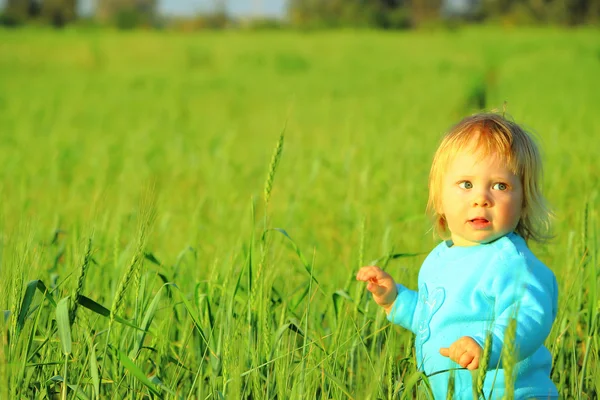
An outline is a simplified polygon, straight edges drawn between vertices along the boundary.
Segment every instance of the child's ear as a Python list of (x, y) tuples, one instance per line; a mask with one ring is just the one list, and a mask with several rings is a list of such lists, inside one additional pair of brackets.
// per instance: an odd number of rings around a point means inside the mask
[(445, 227), (446, 223), (446, 218), (444, 214), (440, 214), (439, 218), (440, 224), (444, 225)]
[(441, 236), (442, 233), (447, 231), (447, 225), (445, 215), (441, 214), (440, 213), (439, 218), (437, 221), (437, 225), (438, 234), (440, 234)]

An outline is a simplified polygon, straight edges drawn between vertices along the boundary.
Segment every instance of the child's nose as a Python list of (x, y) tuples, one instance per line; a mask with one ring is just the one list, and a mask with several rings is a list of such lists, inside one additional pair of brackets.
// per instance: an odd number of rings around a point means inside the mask
[(475, 193), (474, 192), (473, 202), (473, 206), (476, 207), (476, 206), (483, 207), (488, 207), (492, 206), (492, 200), (490, 195), (488, 191), (484, 190), (481, 190)]

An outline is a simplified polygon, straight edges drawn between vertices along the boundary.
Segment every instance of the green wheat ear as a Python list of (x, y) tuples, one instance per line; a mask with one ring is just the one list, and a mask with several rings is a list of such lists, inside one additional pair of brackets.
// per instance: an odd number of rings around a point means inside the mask
[(516, 318), (511, 318), (505, 331), (504, 344), (501, 355), (504, 372), (505, 386), (505, 394), (503, 399), (508, 400), (514, 400), (514, 384), (515, 379), (514, 372), (515, 374), (516, 354), (515, 355), (516, 348), (515, 342), (516, 334)]
[(77, 301), (79, 297), (83, 292), (83, 289), (86, 273), (92, 259), (91, 255), (92, 251), (92, 238), (90, 237), (87, 244), (86, 251), (83, 262), (80, 269), (77, 285), (72, 296), (72, 303), (70, 313), (70, 326), (74, 323), (77, 315), (78, 305)]
[(493, 337), (491, 328), (486, 335), (483, 352), (480, 362), (478, 372), (476, 384), (476, 390), (477, 398), (485, 398), (483, 391), (486, 374), (491, 355), (492, 343)]
[(283, 148), (284, 140), (284, 136), (285, 128), (281, 133), (273, 153), (272, 158), (270, 164), (268, 173), (264, 188), (264, 196), (265, 204), (268, 205), (270, 198), (272, 187), (276, 169), (280, 160)]
[(127, 289), (129, 288), (130, 283), (134, 282), (134, 289), (136, 293), (139, 286), (140, 271), (141, 263), (144, 257), (144, 251), (149, 233), (153, 225), (156, 218), (156, 195), (154, 192), (154, 187), (149, 187), (144, 194), (140, 206), (138, 226), (138, 236), (136, 249), (128, 266), (118, 285), (111, 309), (109, 320), (111, 326), (123, 303)]

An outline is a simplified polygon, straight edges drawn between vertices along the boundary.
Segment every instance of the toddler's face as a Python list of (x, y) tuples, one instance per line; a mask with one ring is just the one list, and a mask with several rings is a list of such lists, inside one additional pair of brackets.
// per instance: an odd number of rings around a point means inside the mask
[(523, 202), (523, 189), (519, 178), (495, 155), (488, 157), (481, 157), (475, 149), (466, 149), (458, 152), (450, 162), (442, 181), (441, 213), (444, 214), (454, 245), (461, 246), (469, 246), (490, 242), (514, 231), (520, 219)]

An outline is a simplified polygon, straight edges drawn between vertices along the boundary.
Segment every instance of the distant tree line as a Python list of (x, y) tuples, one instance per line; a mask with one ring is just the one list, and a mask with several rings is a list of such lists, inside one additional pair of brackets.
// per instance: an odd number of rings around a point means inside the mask
[[(1, 15), (3, 25), (18, 25), (28, 22), (38, 22), (51, 24), (57, 27), (61, 27), (78, 19), (78, 0), (8, 0)], [(152, 25), (157, 15), (157, 0), (97, 0), (94, 19), (102, 23), (110, 23), (122, 28), (131, 28), (142, 25)]]
[(562, 24), (567, 25), (594, 24), (600, 22), (600, 0), (289, 0), (288, 12), (290, 23), (297, 26), (367, 26), (379, 28), (408, 28), (430, 23), (453, 21), (477, 22), (498, 21), (515, 24)]
[(3, 14), (3, 22), (8, 25), (16, 25), (28, 20), (44, 20), (56, 26), (61, 26), (76, 19), (76, 0), (47, 0), (43, 2), (34, 0), (7, 0)]
[(486, 20), (495, 20), (499, 19), (517, 24), (522, 23), (535, 23), (572, 25), (589, 24), (595, 24), (600, 22), (600, 0), (479, 0), (474, 10), (474, 17)]
[(290, 23), (295, 26), (312, 27), (362, 26), (396, 29), (409, 28), (430, 19), (436, 18), (439, 13), (443, 0), (289, 0), (288, 13)]
[[(386, 29), (405, 29), (424, 25), (459, 21), (470, 22), (483, 22), (492, 21), (515, 24), (561, 24), (566, 25), (595, 24), (600, 22), (600, 0), (288, 0), (287, 17), (285, 21), (261, 19), (254, 26), (261, 27), (288, 26), (305, 28), (352, 27), (368, 27)], [(78, 19), (78, 0), (6, 0), (5, 8), (0, 13), (0, 23), (6, 25), (17, 25), (29, 22), (49, 23), (59, 28)], [(141, 26), (158, 27), (157, 0), (97, 0), (93, 20), (105, 24), (112, 24), (122, 28), (131, 28)], [(213, 0), (215, 7), (214, 12), (178, 18), (178, 23), (191, 29), (222, 28), (241, 25), (226, 13), (227, 0)]]

